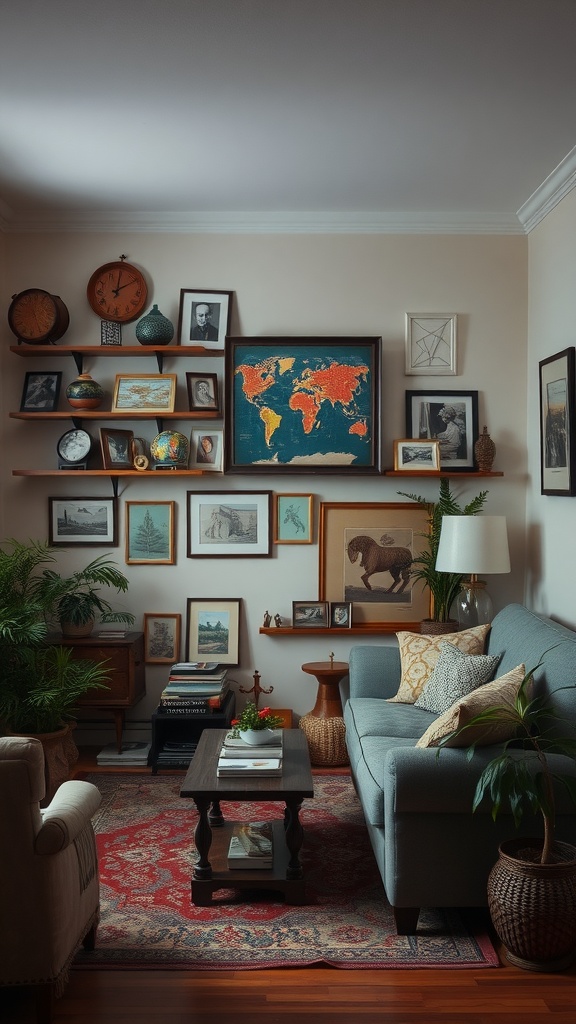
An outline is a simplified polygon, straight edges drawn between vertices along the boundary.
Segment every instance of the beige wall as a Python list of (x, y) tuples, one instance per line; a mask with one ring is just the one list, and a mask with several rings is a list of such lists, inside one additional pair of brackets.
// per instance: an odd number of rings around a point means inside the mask
[[(99, 344), (99, 322), (86, 303), (85, 286), (94, 268), (125, 253), (145, 270), (153, 284), (150, 300), (176, 322), (180, 288), (217, 288), (235, 292), (232, 333), (246, 335), (377, 335), (383, 338), (383, 463), (392, 465), (392, 440), (405, 435), (404, 399), (405, 389), (478, 389), (481, 428), (486, 423), (497, 446), (496, 468), (504, 471), (504, 479), (489, 479), (486, 512), (508, 516), (513, 570), (510, 576), (494, 578), (491, 588), (496, 606), (524, 598), (524, 535), (527, 468), (526, 425), (527, 238), (517, 236), (443, 236), (335, 235), (247, 236), (156, 234), (5, 235), (6, 277), (2, 283), (2, 304), (7, 310), (11, 294), (34, 285), (61, 295), (71, 311), (71, 325), (62, 343)], [(271, 702), (303, 713), (312, 707), (315, 683), (299, 669), (303, 661), (326, 659), (330, 651), (345, 661), (354, 638), (268, 638), (257, 634), (265, 609), (289, 618), (293, 600), (318, 598), (318, 546), (275, 547), (272, 559), (187, 559), (186, 552), (185, 491), (193, 488), (313, 492), (319, 501), (396, 501), (399, 488), (435, 498), (438, 484), (420, 479), (355, 478), (351, 486), (344, 476), (236, 476), (202, 479), (125, 481), (120, 493), (120, 546), (112, 552), (131, 580), (130, 593), (120, 602), (141, 617), (144, 612), (185, 612), (187, 597), (243, 597), (242, 664), (233, 676), (247, 686), (258, 668), (264, 686), (275, 686)], [(55, 443), (67, 424), (27, 424), (3, 414), (2, 498), (5, 536), (47, 537), (48, 496), (110, 494), (109, 480), (29, 480), (11, 477), (11, 467), (56, 466)], [(459, 376), (450, 377), (405, 377), (404, 372), (404, 313), (408, 312), (457, 312), (459, 317)], [(151, 500), (177, 500), (177, 565), (169, 567), (124, 566), (124, 501)], [(33, 360), (16, 358), (7, 350), (14, 341), (4, 321), (0, 353), (5, 410), (19, 408), (25, 370), (36, 368)], [(132, 712), (134, 722), (150, 717), (165, 677), (164, 669), (151, 665), (147, 671), (147, 698)], [(118, 361), (102, 358), (85, 367), (110, 391), (119, 365)], [(455, 493), (466, 502), (483, 487), (478, 480), (454, 481)], [(62, 553), (63, 568), (86, 562), (99, 548)], [(64, 372), (64, 386), (75, 376), (73, 360), (41, 361)], [(126, 365), (135, 372), (156, 372), (156, 364), (145, 356)], [(183, 380), (189, 361), (179, 360), (165, 367)], [(123, 329), (124, 344), (134, 344), (134, 324)], [(145, 434), (150, 441), (155, 431), (148, 423)], [(187, 405), (180, 382), (181, 408)]]
[(529, 451), (529, 485), (527, 499), (527, 579), (526, 602), (537, 611), (547, 614), (574, 628), (576, 624), (575, 524), (576, 498), (542, 495), (540, 491), (539, 396), (539, 361), (576, 344), (576, 253), (574, 247), (576, 228), (576, 191), (572, 191), (529, 236), (529, 328), (528, 351), (528, 409), (527, 432)]

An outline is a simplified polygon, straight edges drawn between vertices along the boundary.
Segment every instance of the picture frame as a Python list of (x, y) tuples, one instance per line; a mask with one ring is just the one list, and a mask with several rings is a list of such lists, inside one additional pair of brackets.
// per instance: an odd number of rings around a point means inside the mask
[(329, 624), (329, 606), (327, 601), (292, 601), (292, 624), (293, 628), (328, 628)]
[[(411, 564), (426, 550), (429, 532), (428, 511), (415, 502), (399, 503), (324, 502), (320, 504), (319, 535), (319, 600), (340, 603), (352, 603), (354, 626), (384, 633), (408, 630), (419, 632), (420, 622), (430, 615), (430, 596), (419, 582), (410, 578)], [(392, 556), (383, 553), (389, 548)]]
[(170, 565), (175, 564), (175, 501), (125, 501), (125, 564), (159, 564)]
[(425, 473), (438, 474), (440, 470), (440, 445), (438, 440), (405, 438), (394, 441), (394, 471), (402, 471), (410, 473)]
[(554, 496), (573, 496), (576, 492), (575, 389), (575, 347), (569, 347), (539, 362), (540, 438), (541, 468), (541, 494)]
[(380, 363), (381, 337), (229, 337), (226, 342), (225, 367), (227, 386), (225, 394), (226, 419), (225, 472), (277, 474), (298, 473), (326, 473), (348, 475), (367, 475), (380, 473)]
[(422, 391), (406, 391), (406, 437), (413, 439), (437, 439), (440, 444), (440, 469), (452, 472), (471, 471), (475, 468), (474, 445), (478, 435), (478, 392), (463, 390), (426, 390)]
[(217, 373), (201, 373), (187, 371), (186, 376), (189, 410), (195, 412), (220, 413), (218, 377)]
[(275, 507), (274, 514), (274, 544), (313, 544), (314, 514), (314, 494), (298, 493), (277, 493), (274, 498)]
[(271, 504), (272, 491), (223, 491), (199, 492), (187, 491), (187, 557), (270, 557), (272, 548), (272, 528)]
[(427, 313), (406, 313), (405, 330), (405, 375), (457, 375), (457, 314)]
[(134, 469), (133, 456), (134, 434), (131, 430), (100, 428), (100, 442), (102, 454), (103, 468), (108, 469)]
[(200, 347), (208, 349), (223, 350), (225, 346), (225, 339), (230, 332), (233, 292), (210, 289), (181, 289), (177, 333), (177, 345)]
[(186, 646), (186, 661), (216, 661), (222, 665), (238, 665), (240, 660), (240, 621), (241, 599), (209, 599), (187, 598)]
[(180, 659), (181, 614), (177, 613), (144, 613), (144, 640), (145, 662), (153, 664), (173, 664)]
[(112, 403), (112, 412), (127, 412), (168, 413), (174, 411), (175, 403), (177, 378), (177, 374), (116, 374)]
[(49, 546), (93, 546), (102, 545), (114, 547), (118, 545), (118, 497), (98, 497), (73, 498), (67, 497), (49, 497)]
[(24, 383), (20, 407), (21, 412), (43, 413), (57, 411), (62, 377), (62, 371), (30, 371), (25, 373)]
[(352, 602), (330, 602), (330, 628), (339, 629), (349, 629), (352, 625)]
[(218, 430), (205, 429), (192, 429), (191, 434), (189, 468), (201, 470), (205, 472), (222, 472), (223, 460), (223, 432)]

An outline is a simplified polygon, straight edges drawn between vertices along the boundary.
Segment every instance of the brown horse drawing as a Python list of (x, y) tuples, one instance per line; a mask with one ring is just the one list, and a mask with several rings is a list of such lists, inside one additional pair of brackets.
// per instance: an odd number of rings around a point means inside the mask
[(348, 557), (353, 564), (361, 556), (360, 567), (366, 570), (361, 577), (366, 589), (373, 590), (369, 580), (372, 575), (383, 572), (389, 572), (393, 580), (392, 585), (385, 591), (390, 594), (397, 587), (396, 593), (401, 593), (406, 587), (409, 581), (412, 562), (412, 554), (407, 547), (382, 546), (370, 537), (366, 535), (360, 535), (353, 538), (348, 545)]

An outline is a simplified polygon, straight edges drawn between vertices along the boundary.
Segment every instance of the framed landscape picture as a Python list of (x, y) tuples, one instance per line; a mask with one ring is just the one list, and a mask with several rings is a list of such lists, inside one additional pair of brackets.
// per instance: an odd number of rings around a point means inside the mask
[(187, 602), (186, 661), (215, 661), (223, 665), (239, 665), (240, 609), (242, 599), (205, 599), (189, 598)]
[(438, 440), (410, 439), (394, 440), (394, 470), (399, 471), (440, 473), (440, 445)]
[(179, 660), (180, 652), (181, 614), (144, 613), (144, 631), (145, 659), (146, 663), (173, 664)]
[(125, 559), (127, 564), (175, 564), (175, 501), (142, 502), (138, 501), (126, 501), (126, 555)]
[(177, 374), (132, 374), (128, 375), (118, 374), (116, 377), (111, 412), (126, 412), (130, 411), (152, 413), (173, 412), (175, 404)]
[(113, 546), (118, 545), (117, 514), (118, 499), (114, 497), (78, 498), (79, 499), (51, 497), (49, 501), (49, 545), (86, 546), (104, 545)]
[(226, 343), (226, 410), (225, 471), (259, 473), (338, 473), (347, 475), (380, 473), (380, 338), (353, 337), (245, 338), (228, 337)]
[(427, 390), (425, 391), (406, 391), (406, 437), (415, 440), (435, 439), (439, 442), (440, 452), (440, 468), (451, 471), (467, 471), (474, 470), (474, 444), (478, 436), (478, 391)]
[(235, 492), (231, 491), (197, 492), (187, 491), (187, 515), (188, 557), (267, 557), (271, 555), (272, 540), (271, 517), (271, 491), (251, 491)]
[(573, 496), (576, 492), (576, 447), (574, 439), (575, 409), (575, 348), (571, 347), (539, 362), (541, 478), (541, 494), (561, 496)]

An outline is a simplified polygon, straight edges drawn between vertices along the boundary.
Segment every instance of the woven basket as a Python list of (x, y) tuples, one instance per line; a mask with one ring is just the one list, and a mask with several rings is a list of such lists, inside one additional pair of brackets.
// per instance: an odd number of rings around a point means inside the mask
[(345, 742), (345, 726), (342, 717), (319, 718), (309, 713), (300, 718), (299, 726), (305, 734), (308, 743), (311, 763), (316, 766), (345, 766), (349, 764), (349, 760)]
[(490, 873), (488, 881), (488, 903), (494, 927), (506, 948), (509, 960), (517, 966), (536, 971), (562, 971), (571, 964), (576, 954), (576, 847), (560, 842), (554, 843), (554, 853), (558, 862), (544, 865), (537, 862), (542, 848), (542, 840), (517, 838), (500, 844), (498, 861)]
[(420, 622), (420, 633), (427, 635), (439, 635), (452, 633), (459, 631), (459, 623), (455, 620), (442, 621), (442, 622), (430, 619), (425, 619)]

